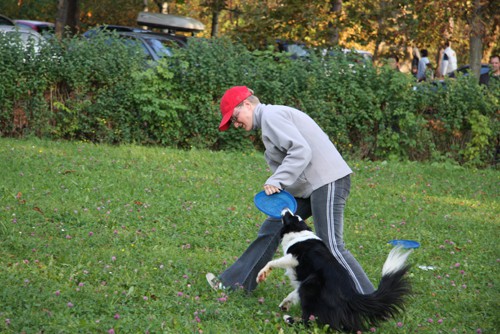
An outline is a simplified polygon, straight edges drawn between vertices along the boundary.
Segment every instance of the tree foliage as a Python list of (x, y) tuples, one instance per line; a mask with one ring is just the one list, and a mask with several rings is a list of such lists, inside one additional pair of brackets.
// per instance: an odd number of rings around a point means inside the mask
[[(486, 61), (490, 54), (498, 51), (498, 40), (500, 36), (500, 6), (489, 0), (438, 0), (434, 1), (420, 0), (351, 0), (347, 1), (337, 0), (262, 0), (173, 0), (167, 1), (169, 13), (189, 16), (201, 20), (208, 28), (201, 36), (205, 37), (226, 36), (243, 43), (250, 48), (264, 48), (277, 39), (281, 39), (305, 42), (312, 46), (330, 46), (337, 43), (346, 48), (362, 48), (373, 52), (376, 58), (396, 53), (401, 57), (409, 58), (409, 48), (415, 46), (428, 49), (431, 54), (437, 55), (444, 41), (450, 38), (455, 41), (454, 48), (457, 52), (460, 65), (470, 62), (470, 41), (471, 33), (479, 37), (484, 47), (484, 52), (480, 52), (482, 60)], [(147, 7), (149, 11), (157, 12), (164, 1), (124, 0), (80, 0), (80, 17), (81, 31), (98, 24), (136, 25), (137, 13)], [(57, 13), (57, 2), (52, 0), (5, 0), (0, 3), (0, 12), (13, 18), (23, 18), (55, 21)], [(479, 24), (481, 31), (473, 30)]]
[(0, 14), (5, 15), (13, 19), (36, 19), (38, 20), (55, 22), (57, 14), (57, 6), (58, 2), (53, 0), (2, 0), (0, 3)]

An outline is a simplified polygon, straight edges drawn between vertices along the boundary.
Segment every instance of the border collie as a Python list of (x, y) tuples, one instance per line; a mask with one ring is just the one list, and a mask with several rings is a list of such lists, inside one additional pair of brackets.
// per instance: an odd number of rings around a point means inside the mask
[[(411, 251), (403, 251), (401, 247), (392, 249), (382, 269), (382, 277), (377, 290), (370, 294), (365, 295), (358, 293), (352, 280), (347, 271), (335, 258), (320, 238), (316, 236), (303, 220), (288, 209), (284, 209), (281, 214), (283, 225), (281, 233), (284, 256), (267, 263), (257, 276), (257, 283), (263, 282), (269, 275), (273, 268), (281, 268), (286, 269), (286, 273), (295, 289), (283, 300), (279, 306), (283, 311), (288, 311), (292, 305), (300, 303), (302, 311), (302, 321), (307, 327), (309, 320), (314, 320), (320, 325), (327, 325), (332, 329), (349, 332), (363, 331), (403, 311), (405, 298), (410, 292), (410, 285), (405, 275), (410, 266), (404, 263)], [(294, 323), (294, 319), (288, 315), (284, 315), (285, 321), (290, 324)]]

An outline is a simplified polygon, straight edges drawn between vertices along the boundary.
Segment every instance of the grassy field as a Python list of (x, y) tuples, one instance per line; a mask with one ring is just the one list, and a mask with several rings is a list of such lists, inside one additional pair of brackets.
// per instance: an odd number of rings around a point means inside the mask
[[(204, 278), (206, 271), (218, 273), (233, 262), (253, 239), (264, 216), (253, 205), (253, 198), (269, 174), (261, 153), (244, 154), (201, 151), (182, 151), (160, 148), (98, 146), (86, 143), (62, 143), (33, 140), (23, 141), (0, 139), (0, 333), (287, 333), (306, 332), (285, 326), (277, 305), (291, 291), (283, 272), (276, 269), (269, 279), (250, 294), (239, 291), (228, 294), (211, 291)], [(422, 246), (410, 256), (413, 293), (405, 313), (370, 331), (378, 333), (499, 333), (499, 286), (500, 172), (491, 170), (471, 170), (448, 164), (349, 161), (354, 171), (351, 193), (345, 213), (345, 238), (347, 245), (375, 284), (379, 282), (381, 267), (390, 248), (386, 241), (398, 238), (419, 240)], [(322, 333), (322, 329), (312, 328), (311, 332)], [(295, 308), (290, 313), (299, 316), (299, 310)]]

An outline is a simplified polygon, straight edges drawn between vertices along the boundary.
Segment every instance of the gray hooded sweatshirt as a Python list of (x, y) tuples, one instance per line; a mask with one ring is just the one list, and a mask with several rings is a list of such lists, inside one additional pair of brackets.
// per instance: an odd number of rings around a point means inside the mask
[(313, 191), (352, 173), (352, 171), (329, 138), (313, 119), (301, 111), (287, 106), (258, 104), (254, 110), (253, 123), (253, 130), (261, 129), (262, 139), (265, 146), (265, 158), (273, 173), (265, 183), (286, 190), (296, 197), (301, 198), (308, 198)]

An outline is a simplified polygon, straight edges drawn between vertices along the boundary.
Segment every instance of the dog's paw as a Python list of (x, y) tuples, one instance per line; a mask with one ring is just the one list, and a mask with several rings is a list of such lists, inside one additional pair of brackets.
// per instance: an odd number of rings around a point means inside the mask
[(288, 311), (291, 307), (291, 306), (299, 303), (300, 302), (300, 298), (297, 289), (295, 289), (286, 297), (285, 297), (279, 305), (279, 308), (284, 311)]
[(285, 299), (279, 304), (279, 308), (283, 311), (289, 311), (292, 304), (291, 300), (287, 299)]
[(295, 321), (293, 317), (289, 315), (284, 315), (283, 318), (286, 323), (290, 325), (294, 324), (295, 322)]
[(272, 270), (272, 268), (266, 265), (263, 269), (260, 270), (257, 276), (257, 283), (260, 283), (267, 279)]

